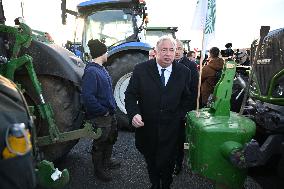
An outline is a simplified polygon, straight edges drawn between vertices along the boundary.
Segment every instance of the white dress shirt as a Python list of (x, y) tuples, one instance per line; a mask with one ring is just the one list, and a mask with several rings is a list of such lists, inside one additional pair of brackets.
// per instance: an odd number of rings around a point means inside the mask
[[(166, 69), (164, 72), (165, 82), (165, 86), (166, 86), (171, 74), (172, 70), (172, 64), (164, 69)], [(159, 74), (161, 77), (161, 71), (162, 73), (161, 69), (163, 69), (157, 62), (158, 72), (159, 70)]]

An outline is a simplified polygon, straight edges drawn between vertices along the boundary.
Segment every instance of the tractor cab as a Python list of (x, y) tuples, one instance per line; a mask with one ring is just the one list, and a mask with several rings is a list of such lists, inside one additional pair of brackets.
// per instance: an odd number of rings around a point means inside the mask
[[(77, 28), (76, 34), (76, 38), (79, 39), (78, 35), (81, 35), (82, 48), (84, 59), (89, 52), (87, 44), (90, 39), (98, 39), (104, 43), (105, 43), (109, 51), (114, 48), (122, 44), (130, 42), (135, 42), (144, 41), (140, 34), (144, 28), (147, 21), (147, 15), (144, 1), (132, 0), (92, 0), (90, 1), (83, 2), (77, 5), (77, 12), (76, 13), (67, 9), (65, 3), (65, 10), (63, 7), (63, 14), (70, 13), (74, 15), (78, 18), (83, 20), (83, 27)], [(66, 15), (62, 18), (66, 17)]]
[[(178, 30), (178, 27), (147, 27), (146, 30), (146, 34), (145, 39), (146, 37), (146, 42), (150, 44), (153, 48), (156, 44), (156, 43), (161, 36), (165, 36), (163, 35), (174, 37), (172, 38), (176, 39), (176, 34)], [(185, 56), (189, 51), (190, 49), (190, 41), (192, 40), (179, 40), (181, 41), (183, 45), (184, 52)]]
[[(61, 8), (62, 10), (62, 24), (66, 23), (66, 17), (67, 13), (74, 15), (77, 19), (77, 23), (82, 25), (77, 27), (74, 43), (81, 41), (82, 47), (82, 53), (81, 57), (85, 62), (90, 60), (88, 44), (89, 39), (98, 39), (106, 44), (108, 48), (108, 60), (105, 65), (112, 78), (115, 99), (118, 106), (118, 111), (117, 115), (119, 127), (129, 127), (127, 115), (124, 102), (124, 93), (127, 87), (133, 70), (136, 64), (143, 62), (148, 60), (148, 52), (151, 48), (151, 46), (144, 42), (143, 38), (146, 25), (148, 23), (146, 9), (146, 3), (142, 0), (92, 0), (80, 3), (77, 7), (77, 12), (66, 9), (66, 0), (62, 0)], [(79, 35), (82, 37), (77, 37)]]
[(176, 36), (176, 32), (178, 31), (178, 27), (147, 27), (146, 30), (146, 41), (153, 47), (157, 44), (155, 44), (159, 38), (160, 37), (165, 35), (173, 37), (175, 40)]

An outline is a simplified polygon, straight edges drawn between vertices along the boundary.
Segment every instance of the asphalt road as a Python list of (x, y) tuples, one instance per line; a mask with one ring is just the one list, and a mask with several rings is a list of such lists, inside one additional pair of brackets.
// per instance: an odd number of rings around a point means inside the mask
[[(113, 181), (106, 183), (97, 180), (93, 175), (93, 169), (90, 151), (91, 151), (91, 139), (81, 139), (77, 145), (71, 150), (64, 161), (57, 165), (60, 169), (64, 168), (68, 168), (71, 178), (69, 185), (65, 188), (72, 189), (95, 189), (93, 188), (102, 189), (146, 189), (150, 187), (150, 183), (148, 177), (145, 163), (141, 154), (136, 149), (134, 143), (134, 133), (123, 131), (119, 131), (118, 140), (114, 148), (114, 157), (122, 162), (122, 167), (118, 170), (112, 171)], [(174, 181), (172, 187), (174, 189), (210, 189), (214, 187), (209, 181), (196, 175), (191, 175), (185, 165), (185, 167), (180, 175), (174, 177)], [(252, 178), (248, 177), (244, 188), (249, 189), (265, 189), (255, 182)], [(274, 189), (270, 187), (269, 189)], [(282, 188), (274, 188), (278, 189)]]

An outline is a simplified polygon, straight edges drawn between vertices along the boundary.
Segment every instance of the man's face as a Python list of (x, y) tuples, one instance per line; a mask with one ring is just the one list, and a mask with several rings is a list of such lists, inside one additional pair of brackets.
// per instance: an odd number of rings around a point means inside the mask
[(152, 59), (156, 58), (155, 57), (155, 52), (152, 48), (149, 52), (149, 60)]
[(158, 47), (156, 51), (155, 49), (156, 56), (156, 60), (159, 65), (164, 68), (165, 68), (171, 65), (174, 60), (175, 52), (175, 47), (173, 43), (169, 40), (165, 40), (161, 42)]
[(175, 59), (178, 60), (182, 58), (183, 57), (183, 53), (184, 53), (182, 44), (178, 41), (177, 40), (177, 45), (175, 55)]
[(192, 61), (196, 61), (196, 53), (192, 53), (190, 57), (188, 58)]
[(102, 60), (103, 64), (107, 62), (107, 53), (106, 53), (102, 56)]

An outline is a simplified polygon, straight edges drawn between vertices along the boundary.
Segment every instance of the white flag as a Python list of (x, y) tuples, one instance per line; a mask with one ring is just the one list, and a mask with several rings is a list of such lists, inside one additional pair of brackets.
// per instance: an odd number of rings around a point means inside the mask
[[(204, 40), (202, 46), (203, 50), (205, 50), (208, 43), (214, 38), (215, 34), (216, 11), (216, 0), (198, 0), (192, 25), (192, 29), (197, 30), (201, 30), (204, 34)], [(206, 52), (204, 51), (203, 51), (204, 53)]]

